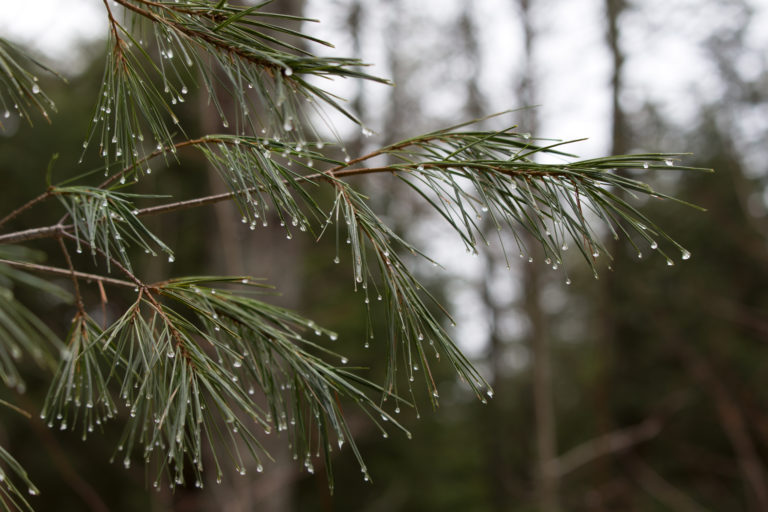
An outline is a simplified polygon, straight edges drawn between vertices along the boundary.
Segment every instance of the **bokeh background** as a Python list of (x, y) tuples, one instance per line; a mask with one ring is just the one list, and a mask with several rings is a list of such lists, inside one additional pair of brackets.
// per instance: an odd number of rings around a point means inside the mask
[[(321, 23), (304, 23), (301, 28), (336, 44), (335, 54), (357, 56), (373, 64), (371, 72), (394, 79), (395, 87), (341, 83), (337, 85), (375, 134), (368, 139), (342, 120), (337, 127), (351, 155), (402, 138), (504, 110), (532, 106), (485, 122), (488, 129), (514, 122), (537, 138), (580, 139), (570, 150), (584, 157), (640, 151), (687, 152), (690, 165), (713, 168), (715, 174), (642, 175), (657, 188), (707, 209), (703, 212), (664, 200), (642, 206), (693, 255), (671, 267), (648, 247), (639, 255), (626, 242), (610, 242), (612, 260), (603, 255), (599, 280), (576, 255), (556, 271), (537, 259), (529, 264), (493, 243), (476, 257), (467, 256), (439, 220), (409, 194), (382, 178), (364, 183), (377, 210), (408, 238), (445, 266), (444, 270), (414, 267), (457, 318), (452, 333), (495, 388), (495, 398), (482, 405), (444, 367), (440, 373), (441, 405), (436, 411), (426, 404), (400, 414), (414, 435), (385, 438), (363, 418), (350, 418), (374, 482), (366, 483), (348, 450), (334, 458), (335, 493), (329, 494), (322, 468), (310, 476), (291, 460), (281, 438), (267, 440), (277, 459), (263, 474), (229, 475), (221, 485), (205, 481), (205, 489), (152, 490), (141, 467), (109, 463), (121, 431), (119, 422), (82, 444), (77, 433), (50, 431), (35, 418), (45, 392), (46, 374), (34, 375), (24, 396), (3, 389), (2, 397), (34, 413), (31, 421), (8, 410), (1, 411), (0, 442), (25, 464), (43, 493), (33, 501), (39, 510), (271, 511), (768, 511), (768, 29), (768, 2), (761, 0), (276, 0), (266, 8), (321, 19)], [(0, 206), (7, 211), (40, 192), (51, 154), (60, 153), (54, 174), (59, 180), (99, 164), (93, 154), (76, 165), (102, 76), (106, 25), (100, 1), (50, 1), (0, 5), (0, 32), (35, 51), (69, 80), (43, 79), (60, 110), (51, 124), (23, 125), (9, 119), (0, 133)], [(228, 204), (159, 220), (151, 227), (183, 256), (175, 265), (147, 263), (145, 276), (204, 272), (260, 275), (278, 287), (277, 302), (294, 307), (340, 333), (339, 349), (374, 376), (383, 374), (384, 348), (366, 347), (363, 299), (353, 293), (349, 273), (332, 263), (334, 248), (305, 239), (288, 242), (278, 230), (248, 231)], [(142, 192), (161, 187), (184, 199), (223, 188), (201, 160), (184, 154), (179, 161), (141, 181)], [(203, 98), (183, 105), (183, 121), (201, 132), (218, 129)], [(63, 332), (72, 313), (68, 306), (29, 296), (26, 300)], [(27, 216), (7, 229), (19, 229), (44, 222)], [(39, 218), (57, 218), (55, 204)]]

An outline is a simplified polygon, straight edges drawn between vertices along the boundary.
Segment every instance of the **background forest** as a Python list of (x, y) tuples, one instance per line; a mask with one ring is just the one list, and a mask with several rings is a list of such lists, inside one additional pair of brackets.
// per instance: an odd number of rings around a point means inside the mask
[[(330, 496), (321, 467), (311, 476), (292, 460), (279, 439), (270, 448), (279, 458), (262, 473), (205, 483), (205, 489), (152, 490), (140, 464), (125, 470), (119, 460), (110, 464), (119, 424), (82, 444), (77, 433), (48, 430), (34, 413), (30, 419), (3, 409), (0, 438), (46, 492), (32, 501), (38, 510), (271, 511), (706, 511), (768, 511), (768, 143), (768, 6), (764, 0), (635, 1), (629, 0), (462, 0), (409, 2), (405, 0), (277, 0), (269, 8), (322, 19), (302, 28), (334, 42), (341, 52), (375, 64), (374, 73), (394, 80), (396, 87), (340, 84), (340, 91), (375, 133), (370, 139), (341, 127), (350, 154), (359, 154), (368, 144), (383, 143), (510, 108), (540, 105), (511, 115), (534, 138), (590, 138), (570, 149), (581, 156), (649, 151), (693, 152), (687, 164), (716, 169), (716, 174), (679, 174), (655, 186), (706, 209), (706, 213), (661, 201), (643, 207), (693, 255), (671, 267), (649, 247), (640, 256), (629, 244), (609, 244), (613, 258), (595, 281), (590, 268), (576, 257), (554, 272), (541, 260), (506, 259), (496, 239), (475, 257), (455, 257), (457, 247), (412, 196), (372, 177), (367, 184), (371, 198), (391, 223), (447, 268), (422, 274), (456, 317), (455, 339), (470, 353), (496, 391), (493, 399), (481, 405), (443, 368), (440, 408), (400, 414), (413, 435), (384, 438), (367, 423), (350, 418), (374, 483), (364, 482), (349, 452), (334, 458), (335, 492)], [(362, 297), (334, 284), (350, 277), (333, 262), (334, 244), (309, 253), (301, 240), (287, 241), (280, 230), (248, 230), (231, 204), (224, 204), (158, 222), (152, 228), (181, 255), (172, 272), (185, 273), (185, 262), (205, 261), (232, 274), (262, 275), (281, 292), (273, 298), (334, 329), (354, 363), (380, 372), (381, 349), (364, 347), (366, 325)], [(60, 109), (51, 125), (5, 124), (0, 134), (0, 205), (13, 205), (40, 192), (51, 154), (60, 153), (54, 173), (77, 162), (103, 71), (102, 41), (47, 56), (58, 70), (76, 69), (65, 84), (51, 76), (43, 80)], [(186, 158), (154, 173), (190, 197), (207, 187), (222, 188), (200, 159)], [(68, 306), (35, 296), (24, 301), (61, 330), (69, 322)], [(46, 392), (47, 377), (40, 375), (22, 395), (3, 389), (0, 393), (33, 411)], [(187, 124), (218, 125), (218, 120), (200, 114), (204, 99), (189, 97), (183, 109)], [(199, 243), (200, 224), (219, 237)], [(144, 273), (167, 274), (156, 260)], [(149, 176), (140, 185), (151, 192)]]

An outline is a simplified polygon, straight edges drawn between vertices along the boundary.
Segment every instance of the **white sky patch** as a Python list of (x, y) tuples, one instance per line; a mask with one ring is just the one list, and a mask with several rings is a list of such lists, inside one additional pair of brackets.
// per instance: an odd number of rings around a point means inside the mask
[(103, 4), (93, 0), (2, 0), (0, 4), (0, 35), (41, 54), (51, 61), (58, 71), (65, 74), (73, 71), (72, 66), (77, 68), (81, 55), (78, 48), (106, 38), (108, 26)]

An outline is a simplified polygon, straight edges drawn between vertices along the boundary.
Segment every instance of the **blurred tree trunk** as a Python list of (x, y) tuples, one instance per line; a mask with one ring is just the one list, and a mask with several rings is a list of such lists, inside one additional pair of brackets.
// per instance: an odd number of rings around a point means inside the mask
[[(526, 232), (523, 236), (529, 256), (533, 258), (533, 264), (527, 266), (523, 271), (524, 308), (530, 324), (529, 339), (531, 354), (534, 415), (535, 421), (536, 451), (535, 471), (537, 486), (537, 499), (540, 512), (556, 512), (560, 510), (559, 499), (560, 478), (557, 469), (557, 430), (553, 388), (552, 361), (549, 333), (546, 316), (541, 304), (543, 252), (538, 242)], [(524, 47), (524, 66), (518, 87), (518, 98), (523, 106), (535, 105), (535, 77), (533, 61), (533, 52), (536, 34), (533, 23), (532, 8), (533, 0), (518, 0)], [(535, 133), (537, 127), (536, 114), (530, 109), (522, 112), (522, 124), (528, 132)]]
[[(278, 226), (279, 220), (274, 214), (269, 220), (269, 227), (257, 226), (253, 232), (241, 223), (239, 211), (233, 202), (223, 202), (214, 206), (216, 228), (209, 231), (218, 235), (210, 243), (209, 261), (214, 273), (230, 275), (250, 275), (266, 278), (268, 283), (275, 286), (278, 295), (269, 298), (283, 307), (296, 308), (300, 303), (302, 282), (301, 275), (302, 237), (287, 240), (283, 229)], [(284, 436), (273, 435), (260, 438), (266, 450), (276, 458), (274, 463), (266, 461), (263, 475), (256, 470), (257, 463), (250, 457), (244, 459), (246, 476), (241, 477), (232, 469), (225, 470), (225, 475), (221, 484), (214, 484), (215, 472), (210, 470), (207, 484), (209, 501), (203, 508), (185, 510), (211, 510), (215, 508), (229, 512), (286, 512), (294, 509), (293, 502), (294, 484), (300, 475), (298, 466), (291, 459)], [(277, 0), (267, 7), (268, 11), (299, 16), (303, 13), (304, 0)], [(227, 132), (215, 110), (209, 107), (203, 109), (203, 130), (207, 133)], [(209, 170), (209, 186), (212, 193), (226, 192), (227, 188), (214, 169)], [(220, 98), (225, 112), (237, 108), (225, 94)]]
[[(613, 346), (619, 338), (618, 333), (620, 320), (616, 300), (619, 295), (619, 285), (612, 271), (602, 273), (600, 283), (597, 288), (597, 307), (595, 311), (597, 327), (595, 331), (596, 339), (595, 362), (594, 360), (595, 376), (592, 385), (592, 398), (595, 410), (595, 422), (598, 436), (613, 431), (616, 427), (613, 416), (612, 377), (615, 367), (615, 353), (621, 348)], [(622, 12), (627, 8), (626, 0), (604, 0), (605, 40), (611, 59), (610, 77), (611, 125), (610, 155), (626, 154), (630, 149), (627, 116), (621, 104), (621, 96), (623, 89), (623, 67), (625, 59), (620, 43), (620, 32), (619, 23)], [(606, 457), (598, 460), (595, 466), (596, 478), (607, 481), (615, 477), (613, 457)], [(604, 243), (617, 265), (621, 254), (622, 247), (615, 239), (610, 238)], [(606, 505), (599, 502), (600, 511)]]
[[(503, 377), (504, 344), (500, 328), (500, 321), (509, 309), (508, 305), (499, 303), (492, 293), (496, 272), (502, 265), (506, 266), (506, 257), (499, 252), (500, 248), (490, 246), (479, 253), (483, 261), (483, 277), (478, 285), (487, 317), (488, 329), (487, 359), (490, 370), (489, 383), (496, 393), (496, 398), (489, 401), (482, 417), (488, 434), (485, 438), (486, 464), (493, 510), (501, 512), (507, 510), (511, 498), (507, 489), (508, 469), (505, 455), (509, 452), (506, 440), (509, 438), (509, 424), (504, 415), (504, 402), (510, 398), (504, 390)], [(465, 86), (465, 101), (464, 110), (468, 119), (480, 119), (484, 113), (484, 101), (479, 85), (482, 57), (476, 35), (478, 30), (472, 18), (472, 0), (466, 0), (458, 20), (458, 31), (467, 68)], [(486, 219), (483, 227), (487, 237), (496, 229)], [(511, 275), (507, 272), (507, 278), (512, 279)]]

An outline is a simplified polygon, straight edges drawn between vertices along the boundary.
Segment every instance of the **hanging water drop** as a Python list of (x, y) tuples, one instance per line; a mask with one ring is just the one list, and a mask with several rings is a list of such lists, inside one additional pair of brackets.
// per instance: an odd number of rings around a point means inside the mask
[(656, 250), (658, 247), (658, 245), (656, 241), (652, 241), (650, 245), (650, 247), (652, 250)]
[(188, 90), (186, 86), (184, 84), (181, 89), (181, 93), (185, 95), (188, 93)]
[(40, 89), (38, 85), (36, 84), (34, 84), (32, 88), (32, 90), (33, 94), (37, 94), (40, 93)]
[(687, 250), (683, 250), (681, 256), (683, 260), (687, 260), (691, 258), (691, 253)]
[(643, 164), (643, 168), (648, 170), (649, 166), (648, 162), (644, 162)]
[(293, 71), (292, 68), (288, 67), (287, 66), (284, 70), (285, 77), (286, 76), (291, 76), (293, 75)]
[(169, 263), (173, 263), (175, 260), (174, 256), (173, 255), (169, 255), (168, 257), (168, 261)]
[(341, 358), (341, 363), (346, 365), (348, 362), (348, 358), (344, 357)]

